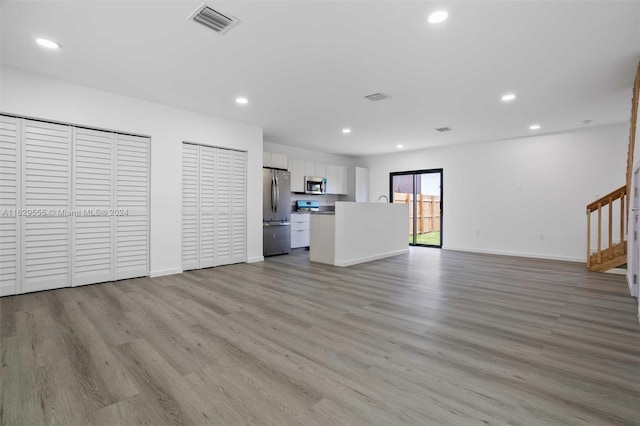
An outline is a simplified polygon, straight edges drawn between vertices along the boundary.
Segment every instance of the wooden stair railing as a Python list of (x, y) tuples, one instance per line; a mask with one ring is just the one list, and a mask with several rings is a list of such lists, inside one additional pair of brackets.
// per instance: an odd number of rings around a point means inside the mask
[[(638, 107), (640, 96), (640, 62), (637, 67), (632, 96), (631, 115), (626, 170), (626, 182), (624, 186), (587, 205), (587, 269), (595, 271), (603, 271), (623, 265), (627, 260), (627, 248), (626, 233), (628, 229), (630, 205), (630, 197), (632, 186), (636, 128), (638, 116)], [(613, 236), (613, 203), (620, 199), (620, 237), (618, 242), (614, 245)], [(602, 249), (602, 209), (608, 206), (608, 244), (606, 248)], [(591, 246), (591, 231), (592, 213), (597, 212), (597, 250), (593, 254)]]
[[(626, 261), (625, 218), (626, 214), (627, 194), (627, 187), (625, 185), (589, 204), (586, 209), (587, 215), (587, 269), (595, 271), (603, 271), (623, 265)], [(614, 211), (613, 204), (618, 200), (620, 201), (619, 212), (619, 224), (620, 238), (618, 242), (614, 242), (613, 236)], [(591, 241), (592, 213), (597, 212), (597, 250), (592, 254)], [(607, 223), (608, 237), (606, 243), (606, 248), (602, 247), (603, 222), (602, 224), (603, 209), (608, 206)]]

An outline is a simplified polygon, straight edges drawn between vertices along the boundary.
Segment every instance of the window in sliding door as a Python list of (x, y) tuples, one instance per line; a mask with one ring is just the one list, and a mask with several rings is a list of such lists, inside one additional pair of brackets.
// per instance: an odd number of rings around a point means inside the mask
[(406, 203), (409, 207), (409, 232), (408, 241), (409, 245), (420, 246), (442, 247), (442, 226), (443, 168), (417, 171), (397, 172), (390, 174), (390, 201), (394, 203)]

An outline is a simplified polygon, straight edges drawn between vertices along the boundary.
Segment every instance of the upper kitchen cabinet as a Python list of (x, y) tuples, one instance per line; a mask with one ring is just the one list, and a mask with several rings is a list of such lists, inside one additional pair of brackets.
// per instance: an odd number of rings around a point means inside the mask
[(305, 161), (298, 159), (289, 159), (288, 164), (288, 169), (290, 173), (291, 192), (303, 193), (305, 189), (304, 187), (305, 167)]
[[(305, 159), (304, 164), (304, 176), (312, 176), (316, 177), (317, 175), (316, 176), (315, 162), (311, 161), (306, 161)], [(325, 176), (321, 176), (319, 177), (323, 177)]]
[(283, 154), (266, 152), (263, 152), (263, 167), (275, 168), (280, 169), (287, 170), (288, 166), (287, 155)]
[(346, 167), (333, 165), (326, 165), (327, 191), (328, 194), (335, 194), (342, 195), (348, 193), (348, 170)]
[(327, 165), (324, 163), (320, 163), (316, 162), (315, 165), (315, 172), (314, 176), (317, 177), (327, 177)]
[(288, 162), (288, 169), (291, 174), (291, 192), (305, 193), (304, 181), (305, 176), (322, 177), (327, 178), (327, 194), (342, 195), (348, 194), (349, 183), (348, 180), (348, 171), (347, 167), (332, 165), (299, 159), (290, 158)]

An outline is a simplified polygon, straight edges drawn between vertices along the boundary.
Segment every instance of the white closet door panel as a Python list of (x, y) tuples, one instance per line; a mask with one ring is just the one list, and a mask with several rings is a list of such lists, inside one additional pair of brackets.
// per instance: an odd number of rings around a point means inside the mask
[(12, 117), (0, 116), (0, 296), (15, 294), (19, 291), (20, 253), (20, 219), (16, 211), (20, 206), (20, 176), (19, 172), (20, 158), (20, 127), (19, 119)]
[(210, 147), (200, 146), (199, 191), (199, 225), (198, 229), (199, 239), (199, 268), (211, 267), (216, 265), (215, 234), (215, 186), (216, 180), (215, 172), (217, 149)]
[(183, 144), (182, 161), (182, 266), (183, 270), (197, 269), (199, 265), (198, 261), (199, 257), (198, 250), (198, 203), (199, 147), (191, 144)]
[(70, 210), (72, 205), (71, 194), (71, 127), (27, 120), (22, 120), (22, 147), (21, 151), (22, 161), (22, 208), (35, 211), (46, 212), (46, 216), (22, 217), (21, 253), (22, 279), (20, 293), (63, 287), (71, 284), (71, 264), (70, 260), (71, 236), (71, 222), (69, 216), (54, 216), (59, 209)]
[(126, 210), (127, 216), (115, 215), (115, 263), (114, 280), (122, 279), (148, 275), (148, 243), (149, 223), (148, 219), (149, 193), (149, 138), (116, 134), (115, 139), (116, 146), (115, 189), (115, 210)]
[(113, 236), (115, 222), (114, 217), (106, 214), (91, 216), (91, 214), (103, 213), (111, 210), (114, 202), (113, 186), (115, 161), (114, 156), (115, 138), (113, 133), (74, 128), (73, 160), (74, 174), (73, 209), (80, 215), (72, 217), (73, 245), (73, 279), (71, 284), (75, 286), (113, 280), (114, 240)]
[(233, 150), (218, 149), (216, 163), (216, 195), (215, 199), (217, 204), (215, 207), (215, 233), (216, 265), (232, 264), (232, 246), (231, 227), (232, 205), (232, 162)]
[(247, 179), (246, 156), (245, 152), (232, 151), (232, 171), (231, 212), (231, 263), (246, 262), (246, 193)]

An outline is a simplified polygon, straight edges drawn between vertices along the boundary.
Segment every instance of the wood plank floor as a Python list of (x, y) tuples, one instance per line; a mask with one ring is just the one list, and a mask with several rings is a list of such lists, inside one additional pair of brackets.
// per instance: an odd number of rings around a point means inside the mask
[(629, 296), (624, 277), (589, 272), (580, 264), (413, 248), (409, 254), (346, 268), (309, 263), (307, 251), (267, 259), (264, 263), (234, 265), (151, 279), (146, 278), (0, 298), (0, 332), (2, 355), (0, 414), (3, 425), (256, 424), (297, 424), (540, 425), (551, 424), (574, 425), (640, 424), (640, 330), (635, 299)]

